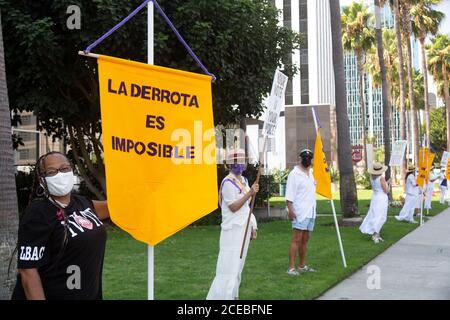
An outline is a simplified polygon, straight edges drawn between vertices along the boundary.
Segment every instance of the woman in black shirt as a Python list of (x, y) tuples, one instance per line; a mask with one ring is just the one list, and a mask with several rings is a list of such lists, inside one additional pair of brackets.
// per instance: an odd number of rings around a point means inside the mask
[(50, 299), (102, 299), (102, 271), (106, 240), (106, 232), (101, 220), (108, 219), (109, 215), (106, 201), (92, 201), (78, 195), (71, 194), (73, 186), (73, 173), (71, 164), (64, 154), (57, 152), (50, 152), (40, 158), (36, 164), (35, 173), (35, 180), (29, 204), (19, 224), (18, 243), (18, 273), (16, 286), (13, 293), (12, 299)]

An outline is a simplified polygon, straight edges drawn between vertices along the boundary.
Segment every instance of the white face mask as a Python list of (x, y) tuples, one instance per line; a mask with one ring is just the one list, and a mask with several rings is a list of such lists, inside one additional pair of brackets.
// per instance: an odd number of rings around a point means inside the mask
[(68, 194), (72, 191), (74, 183), (74, 176), (72, 171), (65, 173), (59, 172), (54, 176), (45, 178), (50, 195), (57, 196), (64, 196)]

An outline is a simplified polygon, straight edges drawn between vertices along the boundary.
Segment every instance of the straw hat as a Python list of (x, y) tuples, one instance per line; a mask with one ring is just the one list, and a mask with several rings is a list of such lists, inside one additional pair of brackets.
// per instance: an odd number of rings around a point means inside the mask
[(370, 174), (375, 175), (380, 175), (384, 173), (388, 168), (388, 167), (379, 163), (374, 163), (372, 168), (369, 168), (368, 171)]
[(245, 150), (241, 149), (232, 149), (227, 152), (226, 161), (227, 164), (231, 164), (237, 162), (241, 163), (240, 162), (244, 163), (246, 159), (245, 152)]
[(407, 173), (416, 171), (416, 167), (412, 165), (409, 165), (407, 169)]

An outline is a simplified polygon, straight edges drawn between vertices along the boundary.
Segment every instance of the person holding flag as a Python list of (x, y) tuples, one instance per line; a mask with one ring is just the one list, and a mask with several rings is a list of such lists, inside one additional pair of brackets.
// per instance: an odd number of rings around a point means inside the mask
[[(316, 183), (313, 175), (311, 171), (314, 156), (312, 151), (308, 149), (303, 149), (299, 154), (299, 164), (295, 166), (288, 176), (286, 188), (286, 200), (288, 211), (288, 216), (292, 223), (293, 232), (289, 252), (289, 264), (287, 273), (293, 276), (297, 276), (301, 273), (308, 272), (315, 272), (315, 270), (305, 264), (305, 259), (307, 251), (307, 245), (310, 238), (310, 233), (313, 231), (316, 217)], [(299, 265), (297, 270), (295, 267), (295, 262), (297, 254), (299, 255)]]
[(374, 163), (372, 167), (367, 170), (371, 175), (370, 179), (373, 192), (369, 210), (359, 229), (362, 233), (371, 235), (375, 244), (384, 240), (380, 237), (380, 232), (387, 219), (387, 215), (389, 204), (388, 195), (390, 188), (390, 180), (386, 181), (383, 175), (386, 171), (388, 167), (379, 163)]
[[(216, 274), (207, 296), (206, 300), (237, 300), (239, 296), (239, 288), (241, 280), (241, 274), (243, 270), (245, 262), (250, 239), (256, 239), (257, 235), (257, 225), (255, 217), (251, 213), (251, 222), (249, 225), (249, 232), (245, 233), (245, 227), (250, 209), (250, 204), (251, 198), (255, 196), (259, 190), (259, 185), (254, 183), (250, 189), (247, 179), (242, 174), (246, 169), (247, 165), (246, 162), (245, 151), (241, 149), (237, 149), (228, 153), (226, 162), (230, 172), (222, 181), (219, 192), (219, 202), (222, 212), (222, 219), (220, 239), (220, 249), (216, 269)], [(246, 233), (247, 236), (242, 258), (240, 256), (242, 241)]]
[(406, 221), (412, 223), (418, 223), (414, 219), (413, 215), (416, 208), (417, 204), (420, 200), (420, 194), (419, 187), (417, 184), (415, 173), (416, 169), (413, 165), (407, 168), (406, 179), (406, 193), (405, 202), (402, 209), (399, 214), (395, 218), (399, 221)]
[(428, 209), (429, 210), (433, 208), (431, 206), (433, 194), (434, 191), (435, 181), (439, 179), (433, 173), (432, 177), (430, 173), (430, 177), (428, 182), (426, 186), (425, 197), (424, 209)]

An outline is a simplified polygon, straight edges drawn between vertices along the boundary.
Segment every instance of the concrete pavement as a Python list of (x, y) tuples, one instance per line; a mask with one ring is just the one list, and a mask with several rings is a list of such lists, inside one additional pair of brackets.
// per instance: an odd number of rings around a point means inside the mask
[(443, 300), (450, 300), (450, 207), (410, 233), (354, 274), (337, 285), (318, 298), (322, 300), (378, 300), (382, 299), (395, 300), (411, 299), (426, 300), (430, 299)]

